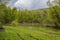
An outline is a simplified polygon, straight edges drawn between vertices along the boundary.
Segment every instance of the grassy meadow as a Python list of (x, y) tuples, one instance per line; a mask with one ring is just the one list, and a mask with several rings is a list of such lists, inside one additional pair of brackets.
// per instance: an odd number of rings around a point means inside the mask
[(59, 30), (46, 28), (39, 27), (29, 26), (4, 26), (5, 30), (5, 32), (0, 32), (0, 40), (60, 40), (60, 34)]

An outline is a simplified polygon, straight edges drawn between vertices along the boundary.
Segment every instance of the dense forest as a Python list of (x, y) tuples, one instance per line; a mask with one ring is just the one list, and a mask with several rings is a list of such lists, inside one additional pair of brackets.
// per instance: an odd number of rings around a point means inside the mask
[[(9, 7), (5, 5), (7, 4), (1, 3), (0, 6), (0, 22), (3, 24), (13, 24), (17, 25), (15, 24), (26, 23), (37, 23), (41, 25), (49, 27), (60, 28), (60, 6), (56, 5), (57, 6), (52, 6), (49, 2), (48, 0), (48, 6), (49, 4), (50, 8), (41, 9), (35, 10), (30, 10), (24, 9), (26, 10), (20, 10), (19, 8), (19, 11), (16, 7), (12, 8)], [(59, 3), (59, 5), (60, 5), (60, 4)]]

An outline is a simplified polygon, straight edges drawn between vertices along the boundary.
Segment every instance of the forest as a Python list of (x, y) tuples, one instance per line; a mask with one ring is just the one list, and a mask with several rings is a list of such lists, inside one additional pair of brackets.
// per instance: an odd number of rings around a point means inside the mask
[(60, 27), (59, 23), (60, 25), (60, 6), (56, 6), (49, 8), (42, 9), (34, 10), (30, 10), (24, 9), (26, 10), (21, 10), (19, 9), (18, 11), (16, 7), (12, 8), (8, 7), (4, 4), (0, 4), (0, 22), (3, 24), (13, 24), (17, 25), (15, 24), (26, 23), (37, 23), (45, 26), (49, 26), (53, 27), (60, 28), (59, 25)]
[[(0, 37), (1, 40), (15, 40), (16, 39), (17, 40), (21, 39), (21, 40), (46, 40), (46, 39), (48, 36), (45, 36), (46, 38), (44, 38), (44, 35), (46, 34), (46, 32), (50, 35), (55, 35), (55, 36), (53, 36), (53, 38), (51, 38), (51, 36), (49, 36), (51, 39), (48, 38), (47, 40), (55, 40), (55, 38), (56, 38), (56, 40), (60, 40), (60, 0), (54, 0), (55, 5), (51, 4), (50, 1), (47, 2), (47, 4), (49, 6), (49, 8), (44, 8), (44, 9), (37, 9), (37, 10), (28, 10), (28, 9), (24, 9), (24, 10), (18, 9), (16, 7), (11, 8), (12, 7), (6, 6), (6, 3), (3, 3), (0, 1), (0, 34), (1, 36)], [(13, 34), (15, 35), (16, 34), (18, 35), (18, 37), (16, 37), (16, 38), (14, 37), (14, 39), (13, 39), (13, 36), (10, 37), (8, 37), (9, 34), (10, 33), (10, 30), (13, 30), (11, 31), (12, 33), (10, 35), (13, 35)], [(2, 30), (9, 30), (3, 33), (1, 32)], [(36, 34), (39, 33), (39, 32), (42, 33), (42, 35), (41, 34)], [(59, 35), (59, 37), (55, 37), (54, 37)], [(55, 30), (58, 30), (58, 32), (57, 31), (55, 32)], [(51, 34), (48, 33), (51, 31)], [(44, 33), (40, 32), (43, 31)], [(5, 38), (6, 35), (8, 36)], [(27, 27), (27, 25), (30, 25)], [(41, 30), (41, 29), (44, 29), (44, 30)], [(38, 37), (38, 35), (41, 35)], [(29, 27), (31, 26), (32, 28)], [(25, 33), (26, 35), (23, 34)], [(25, 30), (24, 32), (23, 30)], [(53, 32), (52, 30), (54, 30)], [(28, 36), (30, 37), (28, 38)], [(40, 39), (41, 37), (42, 39)], [(47, 29), (44, 28), (47, 28)], [(14, 34), (13, 31), (14, 31)], [(11, 38), (11, 39), (8, 39)], [(38, 26), (36, 27), (36, 26)], [(36, 28), (34, 29), (34, 28)], [(48, 31), (47, 30), (48, 29)], [(53, 29), (51, 30), (51, 29)], [(44, 31), (44, 30), (46, 30)], [(29, 32), (29, 31), (31, 31)], [(32, 33), (30, 34), (30, 33)], [(5, 34), (3, 35), (3, 34)], [(19, 37), (21, 37), (19, 38)], [(11, 26), (11, 27), (10, 27)], [(15, 26), (16, 26), (16, 27)], [(17, 26), (18, 26), (18, 27)], [(24, 26), (24, 27), (23, 27)], [(40, 28), (41, 27), (41, 28)], [(20, 28), (20, 29), (19, 28)], [(25, 29), (24, 29), (25, 28)], [(40, 28), (40, 29), (39, 28)], [(19, 29), (19, 30), (18, 29)], [(19, 30), (20, 30), (20, 31)], [(40, 30), (40, 31), (39, 30)], [(16, 32), (15, 32), (16, 31)], [(28, 33), (27, 33), (28, 32)], [(2, 35), (1, 35), (2, 34)], [(44, 34), (44, 35), (43, 35)], [(55, 34), (56, 34), (56, 35)], [(27, 35), (27, 36), (26, 36)], [(43, 36), (42, 35), (43, 35)], [(7, 38), (8, 37), (8, 38)], [(54, 38), (55, 37), (55, 38)]]

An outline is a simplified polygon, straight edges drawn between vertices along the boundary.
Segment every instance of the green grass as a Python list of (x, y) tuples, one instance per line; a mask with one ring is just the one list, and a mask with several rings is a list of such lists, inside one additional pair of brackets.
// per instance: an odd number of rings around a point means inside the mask
[(60, 35), (60, 31), (58, 30), (46, 28), (38, 27), (26, 26), (15, 26), (17, 27), (13, 26), (4, 26), (5, 30), (5, 32), (0, 32), (0, 40), (60, 40), (60, 36), (56, 36), (56, 35)]

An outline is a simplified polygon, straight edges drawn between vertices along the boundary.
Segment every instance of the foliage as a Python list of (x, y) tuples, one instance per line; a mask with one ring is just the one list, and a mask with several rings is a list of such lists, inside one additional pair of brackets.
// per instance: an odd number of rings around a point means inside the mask
[[(52, 22), (55, 26), (53, 27), (58, 28), (60, 29), (60, 0), (54, 0), (53, 4), (54, 3), (55, 4), (49, 5), (51, 4), (49, 0), (48, 3), (50, 4), (48, 4), (51, 8), (50, 9), (51, 14), (50, 12), (51, 15), (51, 18)], [(51, 7), (52, 5), (53, 7)], [(54, 5), (55, 5), (56, 6), (54, 6)]]
[[(18, 10), (14, 7), (15, 8), (11, 8), (5, 5), (6, 4), (1, 4), (0, 7), (0, 22), (2, 22), (4, 24), (14, 24), (15, 25), (21, 23), (38, 23), (42, 26), (52, 27), (56, 27), (59, 28), (60, 27), (59, 23), (60, 25), (60, 6), (56, 6), (58, 5), (54, 6), (50, 5), (50, 3), (48, 2), (50, 6), (50, 8), (41, 9), (37, 10), (26, 10), (28, 9), (24, 10)], [(16, 23), (15, 24), (15, 22), (16, 22)]]

